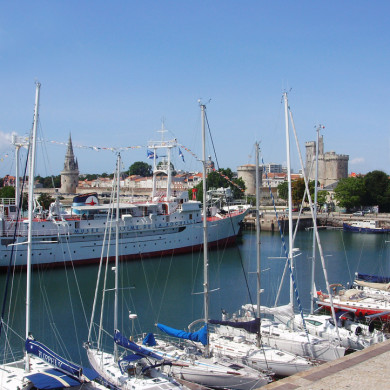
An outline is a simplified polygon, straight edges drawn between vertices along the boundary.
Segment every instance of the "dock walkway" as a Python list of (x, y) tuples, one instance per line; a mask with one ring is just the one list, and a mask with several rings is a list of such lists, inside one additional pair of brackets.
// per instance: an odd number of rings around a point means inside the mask
[(335, 389), (339, 390), (350, 389), (369, 389), (374, 387), (383, 390), (390, 389), (390, 380), (388, 374), (390, 371), (390, 340), (372, 346), (361, 351), (355, 352), (337, 360), (323, 364), (319, 366), (272, 383), (261, 388), (265, 390), (293, 390), (297, 389), (324, 390)]

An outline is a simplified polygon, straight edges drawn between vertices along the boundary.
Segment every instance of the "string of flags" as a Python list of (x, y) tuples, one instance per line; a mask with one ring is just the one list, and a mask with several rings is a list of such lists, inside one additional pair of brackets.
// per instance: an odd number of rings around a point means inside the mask
[[(114, 147), (108, 147), (88, 146), (84, 145), (74, 144), (73, 147), (81, 149), (87, 149), (97, 151), (109, 151), (113, 152), (130, 150), (137, 149), (147, 148), (146, 146), (142, 146), (138, 145), (134, 146)], [(182, 144), (178, 144), (179, 148), (179, 157), (181, 157), (183, 162), (185, 162), (184, 155), (182, 152), (181, 148), (193, 156), (196, 160), (200, 161), (196, 154), (184, 145)], [(213, 171), (218, 173), (222, 177), (228, 181), (229, 183), (237, 188), (244, 193), (244, 190), (226, 176), (214, 168), (213, 167)], [(69, 144), (67, 142), (63, 142), (51, 140), (48, 141), (48, 143), (66, 146)], [(147, 159), (153, 159), (155, 153), (151, 150), (147, 149)], [(3, 162), (5, 158), (9, 157), (8, 153), (0, 157), (0, 162)], [(158, 157), (156, 154), (156, 160)]]
[(9, 157), (9, 154), (7, 153), (1, 156), (0, 157), (0, 162), (2, 162), (7, 158)]

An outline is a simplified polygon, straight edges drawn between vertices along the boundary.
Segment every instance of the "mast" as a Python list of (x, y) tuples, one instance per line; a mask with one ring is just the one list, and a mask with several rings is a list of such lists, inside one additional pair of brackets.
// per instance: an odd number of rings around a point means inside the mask
[[(209, 292), (208, 267), (208, 248), (207, 225), (207, 203), (206, 196), (207, 198), (206, 177), (206, 151), (205, 145), (206, 141), (205, 136), (205, 111), (206, 107), (204, 104), (200, 104), (201, 110), (202, 136), (202, 144), (203, 152), (202, 150), (203, 170), (203, 240), (204, 262), (204, 321), (206, 325), (208, 324), (209, 310)], [(204, 353), (207, 358), (209, 355), (209, 346), (207, 342)]]
[[(311, 294), (310, 313), (314, 313), (314, 308), (315, 294), (316, 294), (314, 286), (315, 284), (315, 271), (316, 249), (316, 236), (314, 230), (313, 233), (312, 256), (311, 284)], [(323, 125), (319, 124), (316, 129), (317, 134), (316, 151), (316, 155), (315, 160), (316, 158), (315, 173), (315, 181), (314, 185), (315, 185), (314, 199), (313, 218), (317, 218), (317, 204), (318, 182), (318, 166), (319, 144), (319, 132)]]
[[(37, 125), (38, 123), (39, 111), (40, 83), (36, 82), (36, 94), (35, 101), (34, 120), (32, 132), (31, 142), (29, 175), (28, 210), (28, 227), (27, 250), (27, 259), (26, 292), (26, 340), (30, 334), (30, 317), (31, 285), (31, 270), (32, 248), (32, 228), (34, 205), (34, 181), (35, 173), (36, 151)], [(25, 371), (29, 373), (29, 356), (26, 350)]]
[[(292, 200), (291, 177), (291, 172), (290, 149), (289, 122), (288, 115), (288, 101), (287, 92), (284, 92), (283, 96), (285, 105), (285, 120), (286, 142), (287, 169), (288, 183), (288, 200), (289, 230), (289, 253), (288, 255), (290, 260), (291, 268), (291, 272), (293, 272), (293, 231), (292, 208)], [(292, 275), (290, 275), (290, 303), (294, 302), (294, 295), (292, 279)]]
[[(260, 304), (261, 298), (260, 296), (261, 292), (260, 288), (261, 288), (260, 274), (261, 270), (260, 255), (260, 244), (261, 246), (260, 237), (260, 226), (259, 203), (259, 196), (260, 198), (259, 189), (259, 145), (257, 141), (255, 144), (255, 151), (256, 155), (255, 164), (256, 164), (255, 171), (256, 179), (255, 177), (256, 193), (256, 231), (257, 265), (257, 317), (260, 318)], [(257, 347), (260, 347), (260, 339), (261, 335), (260, 328), (259, 324), (259, 331), (257, 334), (256, 343)]]
[[(121, 158), (120, 153), (118, 153), (117, 164), (117, 170), (116, 174), (117, 176), (117, 186), (116, 190), (117, 195), (116, 210), (116, 239), (115, 244), (116, 242), (115, 249), (115, 288), (114, 311), (114, 331), (118, 329), (118, 286), (119, 264), (119, 203), (120, 181), (120, 170)], [(118, 359), (118, 346), (114, 341), (114, 359), (117, 363)]]

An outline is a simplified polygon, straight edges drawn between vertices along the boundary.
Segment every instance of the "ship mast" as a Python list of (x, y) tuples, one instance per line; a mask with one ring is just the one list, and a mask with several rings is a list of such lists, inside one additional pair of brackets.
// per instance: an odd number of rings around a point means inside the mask
[[(206, 150), (205, 145), (206, 141), (205, 136), (205, 111), (206, 107), (204, 104), (200, 104), (201, 112), (202, 134), (202, 149), (203, 172), (203, 241), (204, 263), (204, 321), (207, 327), (208, 322), (209, 312), (209, 286), (208, 263), (208, 244), (207, 221), (207, 188), (206, 183), (207, 179), (206, 172)], [(207, 358), (209, 355), (209, 345), (207, 341), (204, 354)], [(208, 338), (208, 332), (207, 335)]]
[[(35, 173), (36, 151), (36, 146), (37, 128), (39, 113), (39, 106), (40, 88), (41, 84), (37, 81), (36, 86), (36, 92), (34, 116), (34, 120), (31, 139), (29, 177), (28, 184), (29, 182), (28, 203), (28, 226), (27, 249), (27, 260), (26, 293), (26, 340), (30, 334), (30, 314), (31, 306), (30, 308), (31, 298), (31, 270), (32, 248), (32, 228), (34, 205), (34, 179)], [(29, 364), (29, 356), (26, 350), (25, 369), (26, 373), (30, 371)]]

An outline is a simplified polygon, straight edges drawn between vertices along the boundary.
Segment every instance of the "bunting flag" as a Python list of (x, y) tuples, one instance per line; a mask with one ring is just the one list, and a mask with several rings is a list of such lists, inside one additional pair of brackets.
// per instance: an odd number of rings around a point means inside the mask
[(154, 159), (154, 158), (158, 159), (157, 153), (156, 155), (155, 152), (151, 150), (147, 149), (147, 158), (150, 159)]
[[(232, 181), (225, 175), (224, 175), (220, 172), (214, 168), (213, 167), (213, 171), (217, 173), (222, 177), (228, 181), (229, 183), (237, 188), (242, 192), (246, 191)], [(196, 154), (192, 152), (189, 148), (186, 147), (182, 144), (180, 144), (181, 147), (192, 155), (196, 160), (200, 161), (200, 160), (196, 155)], [(179, 147), (179, 156), (180, 154), (180, 149)], [(184, 162), (184, 157), (182, 157), (183, 159)]]
[(185, 162), (183, 153), (182, 152), (179, 146), (179, 155), (182, 159), (184, 163)]
[(7, 153), (2, 156), (0, 156), (0, 162), (1, 162), (5, 161), (3, 160), (9, 157), (9, 154)]
[[(88, 149), (96, 151), (113, 151), (111, 152), (124, 151), (134, 149), (138, 149), (145, 148), (145, 146), (138, 146), (140, 145), (134, 146), (114, 147), (108, 147), (90, 146), (75, 144), (73, 144), (73, 148), (86, 149)], [(66, 142), (62, 142), (51, 140), (50, 139), (49, 143), (66, 146), (69, 144)]]

